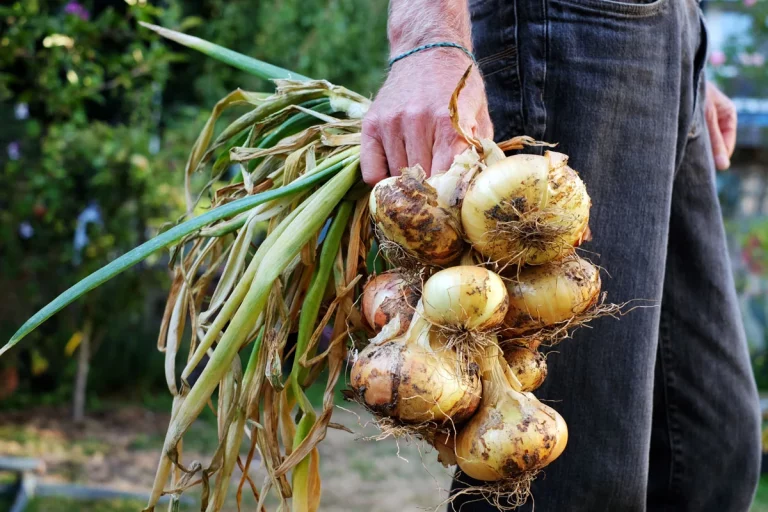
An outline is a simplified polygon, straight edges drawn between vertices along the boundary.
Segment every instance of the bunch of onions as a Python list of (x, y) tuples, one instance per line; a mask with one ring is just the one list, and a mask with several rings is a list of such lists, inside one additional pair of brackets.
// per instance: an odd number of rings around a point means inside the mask
[(482, 255), (502, 264), (540, 264), (561, 258), (573, 252), (575, 247), (589, 237), (588, 221), (591, 202), (583, 182), (567, 164), (567, 156), (547, 150), (544, 156), (525, 154), (511, 156), (497, 162), (481, 172), (472, 182), (464, 198), (461, 209), (461, 219), (465, 236)]
[(478, 407), (481, 394), (481, 385), (476, 364), (461, 369), (455, 352), (438, 346), (430, 323), (423, 318), (419, 303), (407, 333), (398, 338), (371, 343), (360, 353), (351, 370), (350, 384), (356, 399), (378, 416), (391, 418), (402, 424), (419, 424), (428, 423), (436, 426), (448, 421), (458, 424), (470, 417)]
[[(434, 187), (425, 181), (426, 177), (422, 168), (418, 167), (403, 169), (401, 176), (387, 178), (377, 183), (370, 194), (369, 207), (371, 217), (375, 224), (382, 247), (388, 260), (401, 264), (409, 258), (414, 259), (424, 265), (445, 265), (457, 259), (462, 252), (464, 245), (460, 224), (453, 214), (438, 202), (438, 194)], [(397, 255), (401, 250), (406, 258)]]
[(511, 371), (519, 382), (521, 386), (521, 391), (528, 392), (538, 389), (546, 378), (548, 370), (545, 356), (540, 352), (534, 348), (506, 343), (503, 348), (504, 358)]
[(487, 482), (498, 482), (503, 490), (505, 482), (516, 483), (529, 481), (536, 472), (556, 459), (564, 451), (568, 438), (568, 431), (564, 419), (553, 409), (541, 403), (532, 394), (523, 392), (513, 387), (516, 383), (497, 347), (490, 347), (480, 360), (483, 386), (483, 397), (478, 410), (459, 432), (455, 446), (456, 459), (460, 469), (470, 477)]
[(521, 335), (566, 322), (585, 313), (598, 301), (601, 288), (601, 281), (598, 269), (588, 261), (573, 254), (561, 261), (520, 269), (515, 278), (509, 279), (506, 283), (509, 300), (509, 304), (504, 322), (506, 335), (511, 336)]
[(362, 313), (371, 328), (378, 334), (387, 325), (396, 320), (397, 325), (393, 332), (395, 336), (403, 334), (408, 328), (421, 292), (420, 287), (420, 282), (409, 278), (402, 272), (398, 270), (392, 270), (370, 278), (363, 289), (361, 304)]

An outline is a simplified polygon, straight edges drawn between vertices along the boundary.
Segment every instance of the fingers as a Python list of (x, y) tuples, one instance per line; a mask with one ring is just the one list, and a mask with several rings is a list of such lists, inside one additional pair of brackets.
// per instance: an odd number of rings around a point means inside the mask
[(710, 100), (707, 102), (705, 115), (711, 142), (715, 165), (718, 170), (724, 170), (730, 168), (730, 160), (727, 147), (721, 132), (717, 114), (717, 110), (713, 102)]
[(447, 171), (453, 162), (454, 157), (468, 148), (468, 143), (464, 140), (456, 135), (456, 133), (447, 134), (443, 131), (443, 137), (437, 136), (434, 144), (431, 169), (433, 174)]
[(383, 144), (389, 169), (390, 176), (399, 176), (403, 168), (408, 166), (408, 158), (406, 150), (405, 142), (402, 137), (402, 134), (395, 131), (391, 130), (385, 135)]
[(735, 149), (737, 126), (737, 116), (735, 108), (730, 99), (724, 98), (727, 102), (722, 108), (718, 108), (718, 122), (727, 153), (728, 157), (732, 156)]
[(364, 181), (371, 186), (388, 176), (388, 168), (387, 159), (382, 145), (378, 137), (377, 130), (364, 120), (361, 138), (361, 170)]
[(427, 175), (431, 175), (432, 157), (433, 131), (422, 123), (414, 123), (407, 131), (405, 141), (408, 162), (408, 166), (412, 167), (416, 165), (421, 165)]
[(478, 116), (477, 123), (478, 121), (477, 135), (478, 137), (488, 139), (493, 139), (494, 131), (493, 125), (489, 115), (487, 103), (483, 107), (481, 112)]

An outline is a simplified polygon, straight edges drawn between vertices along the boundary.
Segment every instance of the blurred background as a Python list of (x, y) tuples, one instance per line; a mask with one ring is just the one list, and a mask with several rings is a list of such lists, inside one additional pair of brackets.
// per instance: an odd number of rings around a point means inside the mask
[[(0, 4), (0, 340), (7, 340), (23, 321), (67, 287), (152, 236), (183, 212), (182, 175), (188, 152), (216, 101), (235, 88), (269, 90), (260, 80), (160, 40), (136, 22), (146, 21), (181, 30), (309, 76), (322, 77), (366, 95), (374, 95), (384, 76), (387, 0), (101, 0), (63, 1), (25, 0)], [(35, 483), (36, 493), (23, 510), (56, 511), (138, 510), (152, 479), (171, 404), (163, 375), (163, 359), (154, 349), (169, 283), (166, 254), (160, 253), (56, 315), (0, 360), (0, 512), (12, 509), (20, 476)], [(755, 378), (768, 399), (768, 0), (710, 0), (703, 3), (709, 28), (709, 75), (736, 103), (739, 113), (739, 139), (731, 170), (718, 174), (718, 186)], [(324, 510), (408, 511), (441, 503), (434, 489), (447, 487), (450, 475), (412, 446), (401, 447), (401, 461), (390, 443), (359, 444), (343, 431), (330, 431), (323, 449)], [(207, 413), (194, 425), (185, 448), (203, 460), (215, 449), (216, 419)], [(753, 511), (768, 511), (768, 476), (760, 486)], [(237, 510), (234, 494), (228, 510)], [(358, 424), (353, 413), (345, 422)]]

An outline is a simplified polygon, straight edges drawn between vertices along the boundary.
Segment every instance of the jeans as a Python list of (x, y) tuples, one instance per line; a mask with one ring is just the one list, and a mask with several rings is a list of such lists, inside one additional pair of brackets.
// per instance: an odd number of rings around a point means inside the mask
[[(703, 109), (707, 32), (696, 0), (470, 0), (475, 51), (485, 79), (497, 140), (523, 134), (559, 144), (557, 150), (570, 155), (570, 165), (580, 173), (593, 200), (590, 224), (594, 238), (581, 254), (604, 268), (603, 285), (610, 301), (620, 303), (634, 299), (648, 301), (619, 319), (600, 318), (557, 346), (548, 358), (549, 376), (536, 395), (559, 411), (568, 423), (570, 436), (566, 451), (539, 476), (532, 487), (533, 498), (520, 510), (553, 511), (747, 511), (759, 476), (760, 442), (759, 405), (737, 303), (715, 184), (714, 167)], [(466, 512), (483, 512), (496, 510), (474, 497), (459, 497), (452, 508)]]

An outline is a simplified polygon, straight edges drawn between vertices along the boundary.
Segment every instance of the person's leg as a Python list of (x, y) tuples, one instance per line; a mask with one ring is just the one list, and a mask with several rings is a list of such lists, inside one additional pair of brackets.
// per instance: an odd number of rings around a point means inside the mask
[(695, 125), (690, 136), (674, 184), (657, 361), (648, 497), (648, 509), (655, 511), (698, 512), (743, 511), (749, 508), (758, 479), (760, 459), (760, 424), (759, 407), (729, 263), (721, 214), (717, 199), (712, 155), (703, 110), (699, 108)]
[[(548, 467), (532, 488), (536, 510), (646, 511), (652, 426), (654, 377), (673, 185), (675, 172), (683, 158), (694, 111), (695, 85), (703, 65), (697, 7), (694, 1), (608, 2), (601, 0), (571, 0), (487, 2), (472, 1), (476, 47), (486, 79), (497, 138), (502, 139), (523, 133), (557, 143), (584, 178), (593, 201), (591, 225), (595, 241), (586, 245), (586, 256), (607, 269), (603, 286), (612, 302), (650, 298), (658, 307), (636, 310), (620, 320), (602, 319), (563, 342), (549, 358), (550, 376), (536, 394), (561, 412), (570, 428), (569, 445), (560, 459)], [(494, 510), (484, 504), (461, 498), (453, 506), (466, 512)]]

